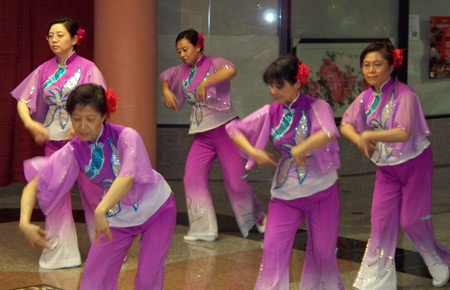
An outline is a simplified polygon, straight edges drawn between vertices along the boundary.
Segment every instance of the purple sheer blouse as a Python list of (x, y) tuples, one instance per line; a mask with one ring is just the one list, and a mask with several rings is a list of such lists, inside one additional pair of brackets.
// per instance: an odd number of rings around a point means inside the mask
[[(149, 189), (158, 179), (158, 173), (153, 170), (142, 139), (135, 130), (117, 125), (105, 123), (101, 134), (95, 142), (83, 142), (76, 137), (55, 153), (47, 157), (37, 157), (24, 161), (24, 169), (25, 177), (29, 181), (38, 175), (38, 198), (40, 206), (44, 214), (51, 212), (65, 194), (71, 189), (81, 169), (93, 182), (102, 186), (106, 192), (117, 176), (129, 176), (135, 179), (132, 187), (125, 197), (120, 202), (127, 205), (134, 205), (142, 199), (144, 194), (149, 194)], [(99, 203), (103, 196), (98, 196)]]
[(65, 109), (65, 103), (70, 92), (78, 85), (86, 83), (95, 83), (107, 88), (102, 74), (93, 62), (79, 56), (74, 52), (65, 61), (65, 65), (60, 65), (57, 56), (45, 62), (38, 67), (21, 82), (11, 93), (13, 97), (27, 104), (33, 119), (44, 124), (44, 126), (55, 132), (60, 137), (52, 138), (52, 140), (64, 140), (63, 134), (58, 134), (58, 131), (67, 132), (71, 129), (70, 119), (69, 115)]
[(176, 96), (178, 100), (177, 109), (178, 111), (186, 100), (191, 106), (190, 127), (189, 134), (193, 134), (208, 131), (216, 128), (224, 124), (237, 117), (237, 115), (231, 103), (231, 81), (227, 80), (207, 87), (205, 102), (199, 102), (197, 96), (197, 89), (199, 84), (207, 77), (224, 67), (235, 67), (232, 63), (222, 58), (215, 57), (213, 58), (202, 55), (194, 67), (184, 64), (170, 68), (160, 74), (161, 81), (167, 81), (170, 85), (170, 89)]
[[(234, 64), (224, 58), (216, 57), (208, 57), (203, 55), (199, 60), (194, 68), (184, 63), (178, 66), (172, 67), (164, 71), (160, 75), (160, 79), (169, 82), (171, 91), (177, 96), (178, 100), (177, 111), (181, 108), (186, 99), (191, 99), (192, 97), (185, 93), (188, 86), (193, 87), (192, 91), (196, 92), (195, 89), (202, 80), (208, 75), (213, 73), (225, 66), (234, 67)], [(231, 81), (229, 80), (208, 87), (206, 93), (206, 106), (211, 109), (216, 110), (226, 110), (230, 108), (231, 104), (231, 96), (230, 92), (231, 88)], [(192, 70), (198, 75), (198, 78), (192, 78), (193, 82), (188, 81)]]
[[(339, 133), (335, 123), (333, 112), (330, 106), (325, 102), (306, 94), (301, 93), (297, 98), (289, 107), (283, 104), (279, 104), (275, 102), (270, 105), (266, 105), (248, 116), (241, 120), (234, 120), (226, 126), (227, 131), (229, 135), (244, 135), (255, 148), (264, 149), (270, 137), (273, 142), (275, 149), (281, 152), (281, 157), (279, 161), (275, 178), (280, 178), (280, 176), (288, 173), (282, 173), (290, 163), (292, 165), (290, 149), (295, 145), (301, 142), (316, 132), (323, 131), (329, 136), (335, 136), (336, 138), (323, 147), (313, 150), (309, 155), (306, 163), (308, 167), (308, 172), (301, 173), (296, 166), (290, 166), (290, 171), (298, 171), (290, 175), (298, 175), (301, 184), (300, 178), (306, 178), (310, 177), (319, 178), (323, 175), (331, 173), (335, 171), (340, 167), (339, 150), (337, 139), (339, 137)], [(256, 162), (250, 157), (245, 169), (250, 170)]]
[(370, 88), (361, 93), (349, 107), (342, 117), (341, 126), (345, 124), (351, 124), (359, 134), (366, 130), (387, 130), (397, 128), (401, 128), (412, 135), (407, 142), (385, 143), (378, 144), (379, 150), (383, 150), (383, 155), (389, 159), (390, 157), (398, 159), (404, 154), (409, 155), (415, 155), (415, 151), (422, 150), (430, 144), (426, 138), (431, 134), (422, 110), (419, 98), (415, 92), (407, 85), (397, 80), (390, 79), (381, 87), (381, 94), (376, 94), (373, 88)]

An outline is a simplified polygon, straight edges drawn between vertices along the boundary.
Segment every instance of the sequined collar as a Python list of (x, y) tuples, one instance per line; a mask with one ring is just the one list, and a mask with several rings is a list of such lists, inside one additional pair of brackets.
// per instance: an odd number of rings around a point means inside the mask
[(55, 56), (55, 60), (57, 61), (59, 69), (60, 68), (66, 69), (69, 64), (74, 61), (74, 60), (77, 56), (76, 51), (73, 51), (72, 54), (71, 54), (64, 60), (64, 64), (63, 65), (59, 63), (59, 61), (58, 57)]

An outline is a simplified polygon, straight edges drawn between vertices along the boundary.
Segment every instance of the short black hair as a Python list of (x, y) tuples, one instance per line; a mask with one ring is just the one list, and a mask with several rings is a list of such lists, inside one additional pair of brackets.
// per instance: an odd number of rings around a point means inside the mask
[[(367, 54), (374, 52), (379, 52), (382, 56), (387, 62), (389, 66), (393, 66), (394, 64), (394, 52), (395, 48), (393, 44), (389, 41), (377, 41), (379, 42), (374, 42), (368, 45), (362, 52), (360, 56), (360, 67), (362, 67), (365, 58)], [(394, 69), (392, 73), (391, 72), (391, 76), (396, 77), (398, 69), (394, 67)]]
[[(179, 33), (176, 39), (175, 43), (178, 43), (179, 40), (185, 39), (194, 46), (196, 46), (199, 40), (199, 34), (196, 30), (192, 29), (187, 29), (189, 30), (185, 30)], [(203, 52), (203, 47), (201, 47), (201, 52)]]
[[(76, 34), (77, 36), (79, 27), (77, 23), (74, 19), (67, 17), (62, 17), (60, 18), (55, 18), (50, 21), (48, 25), (47, 31), (47, 35), (53, 25), (56, 24), (63, 24), (69, 33), (72, 39)], [(75, 43), (74, 48), (78, 47), (77, 46)]]
[(89, 105), (90, 106), (103, 115), (106, 115), (107, 111), (106, 100), (106, 96), (105, 91), (103, 87), (99, 85), (90, 83), (91, 84), (83, 84), (76, 87), (69, 95), (68, 99), (66, 103), (66, 109), (70, 115), (75, 109), (75, 108), (79, 107), (83, 108)]
[(280, 87), (284, 87), (284, 80), (293, 85), (297, 82), (297, 75), (299, 66), (301, 63), (297, 57), (291, 54), (284, 54), (286, 55), (281, 55), (278, 59), (271, 63), (265, 70), (263, 75), (263, 79), (265, 83), (269, 85), (274, 84)]

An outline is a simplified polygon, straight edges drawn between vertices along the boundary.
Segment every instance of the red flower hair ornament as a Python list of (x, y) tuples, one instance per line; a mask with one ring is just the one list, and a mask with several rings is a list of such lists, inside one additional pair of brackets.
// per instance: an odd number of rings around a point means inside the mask
[(308, 79), (310, 74), (310, 68), (306, 65), (302, 63), (299, 60), (298, 70), (296, 78), (297, 79), (300, 81), (300, 85), (303, 85), (308, 83)]
[(393, 64), (394, 68), (400, 67), (403, 63), (403, 50), (399, 49), (395, 49), (393, 52), (393, 57), (394, 61)]
[(203, 49), (204, 45), (204, 35), (201, 33), (199, 33), (198, 36), (197, 46), (201, 49)]
[(80, 27), (77, 31), (78, 41), (77, 40), (77, 45), (80, 45), (81, 44), (81, 40), (83, 39), (86, 34), (85, 30), (81, 28)]
[(105, 91), (106, 99), (106, 114), (108, 118), (114, 112), (115, 112), (118, 107), (117, 102), (118, 97), (114, 91), (113, 89), (108, 89)]

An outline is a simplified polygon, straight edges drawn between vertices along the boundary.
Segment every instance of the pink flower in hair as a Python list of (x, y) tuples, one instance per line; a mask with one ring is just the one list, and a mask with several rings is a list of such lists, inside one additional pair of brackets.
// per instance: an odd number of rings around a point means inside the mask
[(201, 49), (203, 49), (204, 45), (204, 35), (200, 33), (199, 32), (198, 37), (197, 46)]
[(396, 68), (401, 66), (403, 62), (403, 50), (399, 49), (395, 49), (393, 52), (393, 57), (394, 59), (393, 66)]
[(81, 28), (80, 27), (77, 31), (78, 38), (77, 45), (80, 45), (81, 44), (81, 40), (83, 39), (86, 34), (85, 30)]
[(307, 84), (310, 73), (310, 68), (306, 65), (302, 63), (299, 60), (298, 72), (296, 77), (300, 82), (301, 85)]

